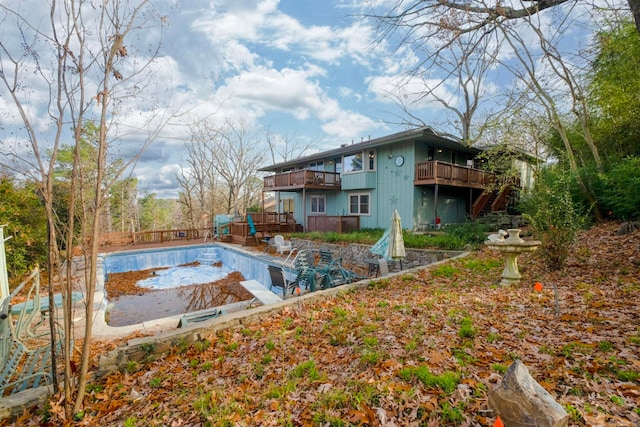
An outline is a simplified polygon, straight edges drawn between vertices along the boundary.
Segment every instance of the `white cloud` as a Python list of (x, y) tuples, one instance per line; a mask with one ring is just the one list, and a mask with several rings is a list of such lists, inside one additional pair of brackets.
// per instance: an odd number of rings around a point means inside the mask
[(149, 193), (156, 193), (157, 198), (177, 198), (177, 192), (178, 186), (176, 176), (180, 174), (181, 168), (179, 164), (166, 164), (160, 167), (146, 166), (136, 168), (135, 174), (138, 179), (138, 190), (140, 194)]
[[(125, 95), (117, 100), (111, 135), (122, 143), (113, 150), (131, 157), (149, 134), (162, 129), (158, 139), (139, 159), (136, 170), (141, 191), (155, 191), (160, 195), (178, 191), (175, 179), (184, 156), (184, 145), (190, 138), (188, 125), (203, 118), (219, 123), (228, 118), (241, 118), (248, 127), (269, 127), (268, 118), (275, 117), (277, 131), (284, 133), (299, 133), (302, 138), (318, 141), (340, 143), (356, 140), (384, 130), (382, 124), (371, 118), (379, 114), (377, 108), (389, 109), (389, 103), (380, 96), (386, 90), (392, 90), (392, 79), (417, 61), (410, 49), (402, 49), (389, 57), (385, 43), (374, 44), (374, 31), (365, 21), (349, 22), (345, 19), (326, 20), (324, 24), (315, 24), (312, 16), (304, 16), (304, 1), (286, 4), (291, 14), (283, 14), (279, 0), (213, 0), (209, 2), (161, 2), (155, 6), (177, 8), (169, 14), (160, 54), (151, 64), (146, 75), (135, 83), (142, 92), (128, 97), (132, 85), (121, 84), (112, 95)], [(128, 76), (150, 57), (134, 46), (145, 48), (159, 38), (159, 31), (152, 29), (128, 41), (132, 55), (124, 59), (119, 71)], [(27, 103), (38, 120), (39, 129), (51, 125), (44, 109), (50, 99), (41, 80), (31, 86), (36, 90)], [(327, 3), (326, 7), (357, 7), (340, 1)], [(0, 88), (0, 108), (6, 98)], [(382, 76), (374, 74), (373, 69), (379, 69)], [(9, 122), (2, 116), (3, 126)], [(89, 92), (98, 92), (94, 85)], [(8, 34), (2, 27), (0, 35)], [(18, 125), (15, 114), (11, 119)]]
[[(376, 123), (370, 118), (361, 114), (353, 112), (345, 112), (342, 114), (336, 115), (322, 125), (322, 129), (328, 134), (336, 137), (343, 142), (354, 140), (358, 143), (361, 138), (366, 138), (374, 131), (381, 128), (383, 124)], [(365, 137), (365, 132), (368, 135)]]
[(373, 42), (373, 29), (358, 21), (347, 27), (335, 27), (323, 25), (304, 26), (296, 19), (281, 12), (277, 8), (279, 1), (269, 0), (236, 3), (231, 1), (213, 7), (193, 23), (193, 28), (207, 37), (213, 46), (229, 46), (223, 50), (225, 58), (234, 57), (239, 45), (246, 44), (255, 44), (286, 52), (294, 51), (300, 56), (329, 63), (336, 63), (342, 58), (348, 57), (360, 63), (365, 63)]

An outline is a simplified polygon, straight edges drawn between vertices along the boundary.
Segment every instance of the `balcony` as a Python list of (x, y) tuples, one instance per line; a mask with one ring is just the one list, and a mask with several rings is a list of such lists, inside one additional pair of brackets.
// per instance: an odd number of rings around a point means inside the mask
[(300, 191), (303, 189), (314, 189), (337, 190), (341, 188), (340, 174), (336, 173), (319, 171), (306, 169), (302, 170), (297, 170), (269, 176), (264, 178), (263, 183), (264, 191)]
[(488, 185), (495, 181), (495, 176), (478, 169), (436, 161), (416, 163), (414, 185), (441, 185), (470, 188), (483, 189)]

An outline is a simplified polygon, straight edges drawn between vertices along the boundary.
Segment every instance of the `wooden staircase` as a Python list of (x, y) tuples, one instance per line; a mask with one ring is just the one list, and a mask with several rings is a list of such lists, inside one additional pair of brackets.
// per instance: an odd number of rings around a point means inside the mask
[(498, 190), (490, 189), (483, 191), (473, 204), (471, 214), (473, 219), (498, 211), (506, 210), (507, 206), (508, 196), (514, 192), (515, 188), (511, 186), (506, 186)]

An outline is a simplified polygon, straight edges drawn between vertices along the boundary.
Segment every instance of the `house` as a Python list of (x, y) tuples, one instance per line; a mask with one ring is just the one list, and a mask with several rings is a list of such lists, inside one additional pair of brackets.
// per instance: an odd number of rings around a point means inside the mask
[(379, 138), (343, 145), (338, 148), (265, 167), (259, 171), (272, 173), (264, 178), (264, 192), (274, 192), (276, 200), (276, 212), (292, 214), (296, 221), (307, 231), (345, 231), (361, 228), (388, 228), (393, 210), (397, 209), (402, 219), (403, 228), (418, 230), (454, 223), (462, 223), (469, 217), (475, 217), (483, 211), (500, 209), (506, 200), (504, 192), (489, 190), (496, 177), (479, 169), (476, 157), (480, 150), (439, 135), (429, 127), (422, 127)]

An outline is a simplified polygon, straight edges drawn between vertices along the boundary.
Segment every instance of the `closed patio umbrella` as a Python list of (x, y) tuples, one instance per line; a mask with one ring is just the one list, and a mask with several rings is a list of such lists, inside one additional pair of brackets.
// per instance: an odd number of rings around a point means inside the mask
[(402, 260), (406, 255), (402, 232), (401, 219), (397, 211), (395, 208), (391, 220), (391, 227), (386, 230), (381, 238), (371, 247), (370, 252), (379, 255), (386, 260), (400, 260), (400, 266), (402, 270)]
[(397, 211), (395, 208), (391, 220), (391, 229), (389, 238), (388, 257), (394, 260), (400, 260), (400, 265), (402, 270), (402, 260), (406, 255), (404, 243), (401, 223), (401, 219)]

